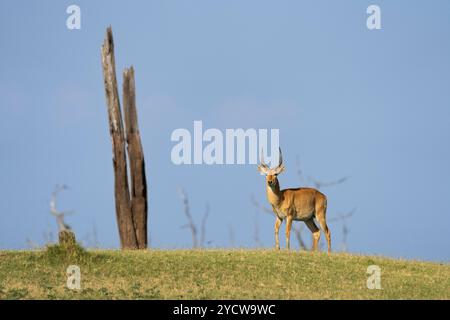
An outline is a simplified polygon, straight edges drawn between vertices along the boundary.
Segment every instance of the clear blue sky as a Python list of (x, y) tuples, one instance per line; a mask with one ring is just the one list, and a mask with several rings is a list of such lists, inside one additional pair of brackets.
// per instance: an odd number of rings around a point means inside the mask
[[(287, 170), (280, 178), (281, 187), (297, 187), (296, 155), (300, 155), (304, 173), (325, 181), (347, 176), (350, 180), (339, 186), (322, 189), (329, 199), (328, 217), (357, 208), (355, 215), (349, 222), (349, 251), (400, 257), (450, 261), (450, 225), (450, 1), (194, 1), (32, 1), (2, 1), (0, 8), (0, 249), (26, 248), (26, 238), (43, 244), (43, 233), (50, 229), (56, 232), (56, 223), (49, 213), (50, 194), (57, 183), (64, 183), (72, 187), (58, 198), (58, 209), (76, 211), (66, 219), (81, 239), (96, 225), (102, 247), (119, 247), (113, 197), (113, 172), (100, 57), (100, 49), (107, 25), (112, 25), (116, 44), (116, 63), (120, 82), (123, 68), (132, 64), (136, 70), (137, 102), (149, 184), (149, 230), (153, 247), (164, 248), (190, 247), (191, 241), (189, 230), (180, 228), (186, 222), (177, 190), (179, 186), (187, 189), (194, 218), (199, 222), (208, 202), (211, 209), (206, 238), (210, 247), (230, 246), (229, 225), (234, 229), (236, 246), (254, 247), (255, 218), (259, 225), (261, 243), (267, 247), (273, 246), (273, 218), (264, 213), (257, 214), (250, 201), (251, 194), (265, 204), (264, 178), (257, 173), (255, 165), (175, 166), (170, 159), (172, 131), (177, 128), (192, 128), (194, 120), (202, 120), (205, 128), (278, 128)], [(382, 30), (369, 31), (366, 27), (366, 9), (371, 3), (381, 6)], [(81, 6), (81, 30), (66, 29), (66, 9), (71, 3)], [(330, 223), (335, 247), (342, 239), (341, 224)], [(284, 246), (284, 226), (280, 241)]]

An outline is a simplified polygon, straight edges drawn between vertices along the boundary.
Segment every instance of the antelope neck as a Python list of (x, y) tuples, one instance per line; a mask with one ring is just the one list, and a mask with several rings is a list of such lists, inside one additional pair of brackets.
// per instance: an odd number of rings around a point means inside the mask
[(281, 194), (279, 184), (277, 180), (277, 183), (273, 186), (272, 187), (268, 185), (267, 186), (266, 188), (268, 201), (272, 204), (270, 205), (278, 206), (282, 199), (281, 198), (282, 195)]

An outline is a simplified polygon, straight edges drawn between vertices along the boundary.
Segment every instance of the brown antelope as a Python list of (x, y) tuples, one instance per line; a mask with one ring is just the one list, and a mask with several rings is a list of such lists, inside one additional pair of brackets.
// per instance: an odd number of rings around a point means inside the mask
[(313, 242), (312, 251), (316, 250), (320, 236), (320, 231), (314, 222), (314, 218), (318, 221), (326, 237), (328, 246), (328, 255), (331, 251), (331, 234), (326, 222), (327, 199), (325, 195), (313, 188), (294, 188), (281, 190), (277, 176), (285, 170), (280, 149), (279, 152), (279, 165), (274, 168), (270, 168), (264, 163), (263, 154), (261, 151), (261, 160), (257, 170), (266, 176), (266, 190), (267, 198), (276, 216), (275, 229), (275, 236), (276, 248), (280, 250), (278, 234), (280, 226), (286, 217), (286, 241), (287, 249), (290, 249), (290, 233), (293, 220), (300, 221), (304, 221), (313, 234)]

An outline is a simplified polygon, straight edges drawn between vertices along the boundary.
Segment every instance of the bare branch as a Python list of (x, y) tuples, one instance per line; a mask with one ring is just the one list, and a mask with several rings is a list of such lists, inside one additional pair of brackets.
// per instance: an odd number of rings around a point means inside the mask
[(58, 193), (64, 190), (68, 190), (68, 186), (63, 184), (64, 185), (56, 185), (55, 189), (52, 193), (51, 199), (50, 202), (50, 212), (56, 219), (59, 231), (66, 231), (71, 230), (71, 227), (67, 224), (65, 223), (64, 218), (65, 216), (69, 214), (73, 214), (73, 211), (58, 211), (57, 208), (56, 202)]
[(191, 214), (190, 211), (189, 203), (187, 195), (183, 189), (179, 187), (178, 191), (180, 195), (181, 200), (183, 204), (184, 209), (184, 213), (188, 220), (188, 224), (181, 227), (183, 227), (190, 228), (192, 236), (193, 245), (194, 249), (198, 247), (198, 231)]
[(353, 215), (356, 210), (356, 208), (353, 208), (352, 210), (346, 213), (338, 213), (338, 217), (332, 218), (327, 221), (331, 222), (344, 221), (344, 222), (348, 219), (353, 216)]
[(101, 247), (99, 245), (97, 233), (97, 228), (95, 222), (93, 222), (92, 225), (92, 230), (85, 235), (81, 240), (85, 247), (97, 248)]
[(28, 238), (27, 237), (26, 242), (27, 246), (32, 250), (40, 248), (39, 247), (39, 245), (30, 239)]
[(257, 209), (270, 214), (272, 215), (273, 214), (273, 210), (263, 206), (258, 202), (253, 194), (251, 196), (251, 202)]
[(348, 233), (349, 235), (350, 230), (348, 227), (348, 219), (351, 218), (356, 210), (356, 208), (353, 208), (352, 210), (346, 213), (338, 213), (338, 217), (331, 219), (330, 218), (330, 222), (341, 222), (342, 224), (342, 241), (340, 245), (342, 251), (346, 252), (348, 248), (347, 243)]
[(301, 235), (303, 228), (304, 225), (302, 223), (298, 228), (298, 225), (294, 225), (293, 223), (293, 227), (292, 230), (293, 230), (298, 243), (299, 243), (299, 247), (305, 250), (307, 250), (307, 249), (306, 245), (301, 236)]
[(298, 155), (296, 155), (296, 172), (299, 179), (300, 183), (305, 184), (305, 179), (302, 172), (300, 162), (300, 156)]
[(308, 176), (308, 181), (309, 181), (313, 184), (315, 188), (320, 189), (324, 187), (328, 187), (337, 185), (342, 183), (348, 180), (348, 177), (346, 176), (334, 181), (325, 182), (321, 181), (315, 179), (310, 176)]
[(203, 247), (204, 247), (206, 234), (206, 222), (208, 218), (209, 214), (209, 204), (206, 204), (206, 207), (204, 215), (202, 219), (201, 225), (201, 229), (200, 246)]
[[(341, 178), (333, 181), (325, 182), (316, 179), (310, 176), (308, 176), (307, 181), (312, 184), (315, 188), (320, 189), (324, 187), (328, 187), (337, 185), (345, 182), (349, 178), (346, 176)], [(306, 184), (306, 179), (304, 178), (300, 163), (300, 157), (298, 154), (296, 157), (296, 172), (299, 180), (301, 184)]]
[(254, 221), (254, 240), (257, 247), (261, 247), (260, 232), (259, 223), (257, 213), (256, 213)]
[(52, 231), (47, 231), (43, 233), (43, 236), (45, 243), (51, 243), (55, 240), (52, 239), (54, 238), (53, 235)]

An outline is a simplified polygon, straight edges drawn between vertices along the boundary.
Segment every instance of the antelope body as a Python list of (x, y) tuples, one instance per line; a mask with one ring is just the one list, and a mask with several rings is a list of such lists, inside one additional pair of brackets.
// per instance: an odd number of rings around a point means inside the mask
[(264, 162), (263, 156), (261, 153), (261, 162), (257, 169), (266, 176), (266, 190), (267, 198), (276, 216), (275, 229), (275, 234), (276, 248), (280, 249), (278, 236), (279, 230), (283, 220), (286, 219), (286, 243), (288, 250), (290, 247), (290, 233), (293, 220), (300, 221), (304, 221), (313, 234), (313, 243), (312, 250), (316, 250), (320, 236), (320, 231), (313, 219), (318, 221), (327, 239), (328, 253), (331, 253), (331, 234), (326, 222), (327, 199), (325, 195), (316, 189), (310, 188), (293, 188), (281, 190), (277, 176), (285, 170), (282, 158), (281, 149), (279, 152), (280, 157), (278, 166), (271, 169)]

